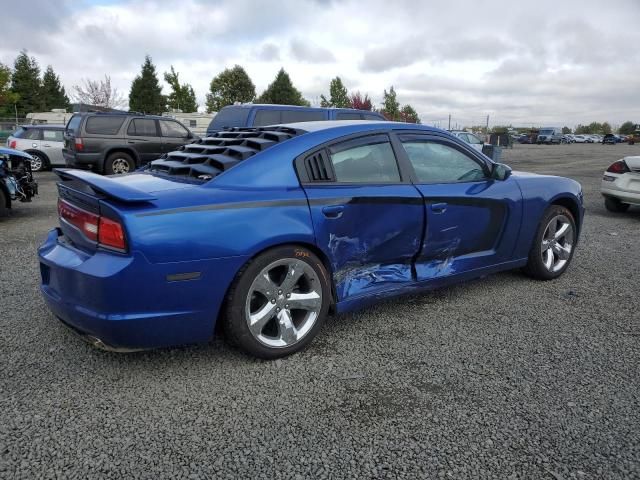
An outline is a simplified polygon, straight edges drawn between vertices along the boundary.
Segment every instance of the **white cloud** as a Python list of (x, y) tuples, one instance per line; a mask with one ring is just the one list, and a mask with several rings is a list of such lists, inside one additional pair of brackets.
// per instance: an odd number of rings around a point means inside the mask
[(160, 75), (173, 64), (183, 80), (192, 83), (202, 105), (212, 76), (237, 63), (245, 67), (260, 93), (283, 66), (297, 86), (312, 102), (328, 90), (329, 80), (339, 74), (349, 89), (369, 93), (375, 103), (380, 104), (383, 90), (395, 85), (401, 103), (411, 103), (427, 123), (452, 116), (462, 123), (480, 122), (488, 113), (499, 123), (547, 123), (572, 125), (596, 120), (617, 123), (638, 119), (637, 81), (640, 76), (640, 61), (635, 44), (640, 5), (636, 0), (620, 0), (617, 8), (602, 8), (600, 0), (567, 0), (560, 9), (553, 0), (539, 0), (534, 7), (497, 1), (469, 2), (436, 0), (428, 2), (371, 0), (365, 4), (355, 1), (283, 0), (276, 5), (262, 0), (221, 0), (214, 3), (202, 0), (61, 1), (34, 0), (13, 5), (0, 46), (0, 61), (9, 65), (24, 47), (44, 66), (51, 63), (68, 90), (84, 78), (100, 78), (107, 72), (121, 92), (127, 92), (147, 53), (151, 55)]

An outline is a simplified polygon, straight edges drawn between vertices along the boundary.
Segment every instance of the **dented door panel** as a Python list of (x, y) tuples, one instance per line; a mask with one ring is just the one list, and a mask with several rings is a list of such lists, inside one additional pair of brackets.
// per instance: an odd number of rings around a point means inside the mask
[(521, 192), (514, 179), (503, 181), (490, 180), (466, 183), (416, 185), (424, 198), (426, 209), (426, 228), (422, 248), (416, 260), (416, 272), (418, 281), (445, 276), (501, 263), (511, 259), (518, 236), (522, 214)]
[(424, 224), (424, 205), (421, 195), (414, 186), (407, 184), (358, 186), (348, 185), (322, 186), (309, 186), (305, 188), (309, 201), (317, 244), (324, 252), (331, 264), (338, 301), (391, 288), (412, 282), (412, 261), (420, 248)]

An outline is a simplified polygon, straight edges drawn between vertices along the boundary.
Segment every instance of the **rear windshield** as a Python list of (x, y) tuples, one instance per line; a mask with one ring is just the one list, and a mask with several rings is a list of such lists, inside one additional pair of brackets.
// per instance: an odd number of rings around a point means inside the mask
[(221, 109), (213, 119), (210, 124), (207, 130), (209, 131), (216, 130), (221, 130), (226, 127), (243, 127), (247, 125), (247, 120), (249, 115), (250, 109), (236, 106), (228, 106)]
[(75, 131), (79, 128), (82, 118), (80, 115), (73, 115), (70, 119), (66, 126), (66, 129)]
[(87, 133), (98, 134), (113, 135), (118, 132), (125, 119), (125, 116), (92, 116), (87, 119), (85, 129)]

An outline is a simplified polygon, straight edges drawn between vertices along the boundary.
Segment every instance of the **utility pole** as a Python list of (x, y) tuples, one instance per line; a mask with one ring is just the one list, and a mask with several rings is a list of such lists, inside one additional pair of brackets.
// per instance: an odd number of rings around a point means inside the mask
[(451, 130), (451, 114), (449, 114), (448, 119), (448, 130)]
[(488, 135), (489, 119), (490, 118), (489, 115), (487, 115), (486, 122), (486, 132)]

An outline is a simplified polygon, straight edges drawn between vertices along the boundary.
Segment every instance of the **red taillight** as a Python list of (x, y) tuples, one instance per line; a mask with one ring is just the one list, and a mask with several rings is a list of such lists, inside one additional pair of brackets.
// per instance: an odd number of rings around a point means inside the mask
[(75, 149), (76, 151), (80, 151), (84, 150), (84, 143), (82, 138), (75, 138)]
[(69, 203), (59, 198), (58, 203), (58, 211), (60, 218), (81, 230), (87, 238), (93, 241), (98, 241), (98, 234), (99, 216), (93, 213), (88, 212)]
[(610, 165), (608, 169), (607, 168), (607, 172), (613, 173), (620, 174), (626, 173), (630, 171), (625, 161), (623, 160), (619, 160)]
[(126, 250), (126, 245), (123, 227), (120, 222), (87, 211), (69, 203), (62, 199), (58, 199), (58, 211), (60, 218), (79, 229), (87, 239), (97, 242), (101, 246), (122, 250)]
[(9, 148), (14, 149), (16, 148), (17, 142), (18, 141), (12, 140), (9, 144)]
[(126, 248), (124, 233), (122, 226), (119, 222), (100, 216), (98, 232), (99, 232), (98, 239), (99, 244), (122, 250)]

